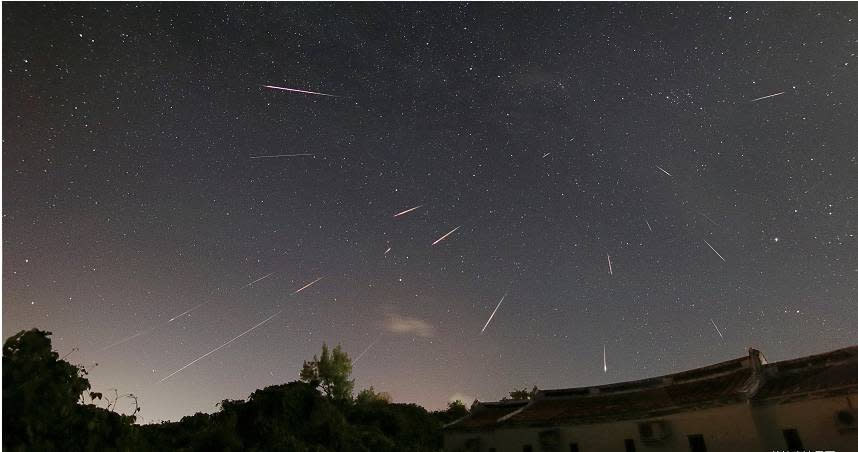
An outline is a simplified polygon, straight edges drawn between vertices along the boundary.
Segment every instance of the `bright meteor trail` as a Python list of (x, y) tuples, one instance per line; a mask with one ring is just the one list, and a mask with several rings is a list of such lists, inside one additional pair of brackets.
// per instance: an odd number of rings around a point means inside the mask
[(335, 95), (303, 90), (291, 88), (282, 87), (267, 85), (262, 85), (266, 88), (300, 93), (314, 95), (318, 95), (332, 97), (341, 97)]
[(313, 285), (325, 277), (323, 276), (322, 276), (300, 288), (293, 292), (293, 295), (298, 293)]
[(491, 321), (493, 317), (497, 311), (499, 307), (507, 295), (507, 293), (505, 293), (501, 298), (496, 307), (490, 316), (486, 323), (482, 329), (480, 335), (484, 332)]
[(715, 250), (709, 242), (704, 239), (704, 242), (708, 245), (710, 249), (718, 255), (718, 257), (722, 259), (722, 261), (726, 262), (726, 259), (716, 250)]
[(274, 272), (272, 272), (270, 273), (265, 275), (253, 281), (242, 287), (243, 288), (249, 287), (250, 286), (257, 282), (267, 278), (274, 274)]
[(406, 210), (405, 210), (394, 215), (393, 216), (394, 218), (408, 213), (420, 208), (423, 205), (419, 205)]
[(711, 322), (713, 326), (716, 330), (721, 338), (722, 339), (724, 338), (723, 335), (718, 327), (715, 323), (714, 320), (710, 319), (710, 323)]
[(192, 365), (210, 355), (225, 347), (231, 343), (271, 320), (276, 316), (283, 312), (283, 310), (281, 310), (272, 315), (230, 340), (194, 360), (160, 380), (159, 383), (161, 383), (182, 371)]
[(458, 229), (462, 226), (457, 226), (457, 227), (442, 236), (432, 243), (433, 246), (440, 242), (452, 234)]
[(655, 165), (655, 167), (663, 172), (667, 175), (671, 177), (673, 176), (668, 172), (659, 166), (657, 165)]
[(749, 102), (756, 102), (765, 99), (781, 95), (785, 93), (786, 92), (781, 92), (777, 93), (761, 97), (752, 100)]

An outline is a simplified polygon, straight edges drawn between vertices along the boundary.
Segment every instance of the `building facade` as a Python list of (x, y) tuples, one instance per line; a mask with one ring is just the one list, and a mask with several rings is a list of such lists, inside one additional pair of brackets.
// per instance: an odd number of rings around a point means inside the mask
[(450, 452), (567, 452), (612, 451), (623, 452), (656, 451), (726, 452), (800, 450), (858, 452), (858, 350), (857, 346), (817, 355), (768, 364), (758, 350), (750, 349), (747, 356), (700, 368), (654, 378), (599, 386), (539, 391), (528, 401), (474, 402), (469, 415), (444, 427), (444, 449)]

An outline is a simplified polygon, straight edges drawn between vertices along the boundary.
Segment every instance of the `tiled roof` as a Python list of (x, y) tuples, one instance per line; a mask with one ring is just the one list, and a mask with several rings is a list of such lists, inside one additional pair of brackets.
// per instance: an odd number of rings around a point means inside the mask
[(761, 400), (804, 395), (809, 395), (815, 392), (837, 390), (846, 387), (853, 387), (858, 386), (858, 346), (854, 346), (827, 353), (764, 365), (763, 383), (760, 389), (755, 393), (754, 400)]
[(521, 408), (527, 405), (528, 401), (503, 401), (499, 402), (488, 402), (486, 403), (476, 402), (472, 405), (470, 415), (466, 417), (447, 425), (446, 428), (463, 428), (467, 429), (476, 428), (484, 428), (496, 425), (499, 419), (510, 414), (516, 410)]
[(747, 394), (743, 391), (747, 388), (752, 371), (747, 368), (741, 368), (723, 375), (684, 383), (667, 383), (658, 386), (605, 394), (601, 392), (589, 395), (569, 396), (559, 396), (547, 394), (542, 397), (538, 397), (525, 409), (509, 418), (509, 423), (543, 424), (566, 423), (588, 423), (633, 418), (643, 418), (680, 410), (727, 404), (745, 399)]
[(778, 363), (765, 364), (757, 350), (750, 350), (750, 355), (700, 368), (649, 379), (599, 386), (538, 391), (532, 401), (475, 403), (470, 415), (445, 427), (450, 430), (495, 428), (508, 425), (543, 425), (596, 423), (627, 419), (640, 419), (746, 401), (758, 402), (835, 389), (858, 390), (858, 346)]

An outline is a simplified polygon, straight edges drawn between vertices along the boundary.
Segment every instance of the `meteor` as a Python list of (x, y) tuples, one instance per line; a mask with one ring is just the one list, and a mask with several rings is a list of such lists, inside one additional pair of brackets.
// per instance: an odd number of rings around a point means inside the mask
[(274, 272), (272, 272), (255, 280), (242, 287), (243, 288), (249, 287), (250, 286), (257, 282), (267, 278), (274, 274)]
[(159, 383), (163, 382), (199, 361), (225, 347), (231, 343), (266, 323), (284, 311), (282, 310), (272, 315), (230, 340), (194, 360), (160, 380)]
[(174, 317), (170, 319), (167, 323), (170, 323), (187, 314), (201, 307), (210, 302), (203, 302), (193, 307)]
[(645, 221), (645, 222), (648, 227), (650, 232), (653, 232), (653, 230), (650, 224), (646, 218)]
[(613, 275), (612, 269), (612, 265), (610, 256), (609, 254), (605, 254), (607, 255), (607, 259), (609, 267), (609, 274), (612, 275)]
[(606, 354), (606, 347), (603, 343), (603, 369), (604, 373), (607, 373)]
[(103, 352), (107, 350), (120, 345), (129, 341), (146, 333), (152, 329), (140, 331), (119, 341), (109, 345), (99, 350), (99, 352)]
[(458, 229), (462, 226), (457, 226), (457, 227), (442, 236), (432, 243), (433, 246), (440, 242), (452, 234)]
[(325, 277), (323, 276), (309, 283), (297, 290), (293, 292), (293, 295), (298, 293), (313, 285)]
[(749, 102), (756, 102), (765, 99), (785, 94), (785, 92), (780, 92), (778, 93), (772, 94), (754, 99)]
[(722, 261), (726, 262), (726, 259), (716, 250), (715, 250), (709, 242), (704, 239), (704, 242), (708, 245), (710, 249), (718, 255), (718, 257), (722, 259)]
[(406, 210), (405, 210), (394, 215), (393, 216), (394, 218), (408, 213), (420, 208), (423, 205), (419, 205)]
[(388, 247), (384, 253), (384, 255), (386, 255), (393, 249), (390, 247)]
[(508, 294), (506, 292), (501, 298), (496, 307), (490, 316), (486, 323), (482, 329), (480, 335), (484, 332), (494, 316), (502, 302)]
[(724, 338), (723, 335), (718, 327), (715, 323), (714, 320), (710, 319), (710, 323), (711, 322), (713, 326), (716, 330), (721, 338), (722, 339)]
[(669, 176), (672, 177), (672, 175), (668, 172), (659, 166), (657, 165), (654, 166)]
[(381, 338), (383, 336), (380, 334), (371, 344), (358, 355), (352, 363), (353, 365), (357, 363)]
[(314, 95), (318, 95), (332, 97), (342, 97), (340, 96), (317, 92), (303, 90), (291, 88), (274, 86), (270, 85), (263, 85), (263, 87), (271, 89), (281, 90), (306, 94)]

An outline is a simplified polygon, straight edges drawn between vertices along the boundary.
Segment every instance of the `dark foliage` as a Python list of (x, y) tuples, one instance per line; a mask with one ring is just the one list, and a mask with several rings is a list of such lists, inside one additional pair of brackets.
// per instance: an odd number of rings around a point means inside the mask
[[(462, 402), (451, 403), (446, 411), (430, 413), (418, 405), (391, 403), (389, 395), (365, 388), (355, 399), (351, 395), (350, 360), (336, 348), (333, 353), (310, 362), (329, 383), (326, 389), (318, 380), (292, 382), (257, 390), (246, 400), (224, 400), (214, 414), (198, 413), (175, 422), (139, 426), (134, 424), (135, 417), (113, 412), (117, 400), (122, 397), (115, 391), (112, 398), (99, 393), (88, 393), (90, 386), (84, 369), (62, 360), (51, 348), (50, 333), (30, 329), (6, 340), (3, 352), (3, 449), (13, 451), (35, 450), (44, 451), (269, 451), (322, 452), (330, 451), (415, 452), (437, 451), (441, 449), (441, 426), (468, 413)], [(84, 396), (91, 401), (107, 401), (107, 409), (84, 403)]]
[[(138, 429), (133, 426), (136, 417), (123, 415), (92, 405), (82, 405), (84, 392), (91, 388), (89, 382), (85, 377), (86, 371), (63, 360), (51, 348), (50, 333), (34, 329), (21, 332), (11, 337), (3, 345), (3, 449), (12, 451), (35, 450), (46, 451), (63, 450), (97, 451), (106, 450), (132, 450), (137, 440)], [(94, 394), (93, 400), (101, 395)]]

